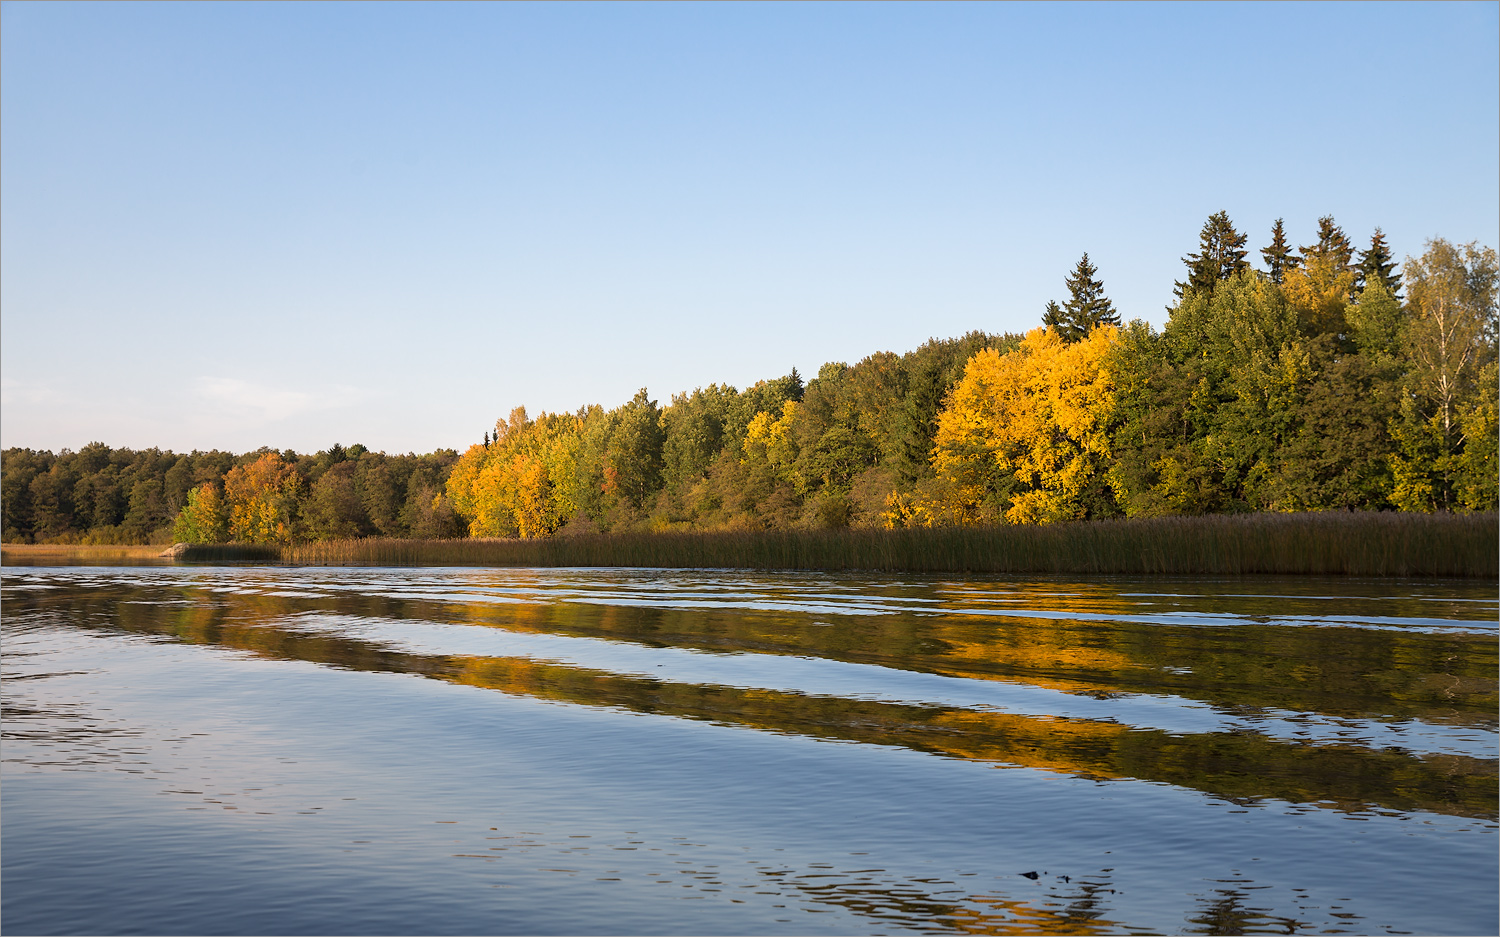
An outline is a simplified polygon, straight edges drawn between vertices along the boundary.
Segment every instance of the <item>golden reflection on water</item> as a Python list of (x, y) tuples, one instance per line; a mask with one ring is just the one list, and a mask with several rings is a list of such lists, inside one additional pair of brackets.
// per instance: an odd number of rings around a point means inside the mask
[[(14, 594), (7, 607), (91, 627), (169, 635), (179, 640), (352, 669), (408, 673), (537, 699), (740, 725), (763, 731), (909, 748), (943, 756), (1099, 779), (1134, 778), (1168, 783), (1242, 801), (1274, 799), (1343, 810), (1424, 810), (1483, 818), (1496, 816), (1497, 760), (1488, 753), (1412, 752), (1349, 740), (1314, 744), (1247, 731), (1173, 732), (1116, 721), (998, 712), (961, 706), (893, 702), (756, 687), (662, 679), (524, 657), (411, 652), (362, 635), (359, 628), (308, 630), (307, 616), (319, 613), (370, 622), (441, 622), (523, 633), (627, 642), (632, 645), (841, 661), (986, 681), (1001, 680), (1104, 699), (1131, 694), (1167, 694), (1252, 716), (1266, 707), (1340, 717), (1395, 718), (1492, 730), (1496, 714), (1495, 639), (1482, 633), (1278, 625), (1256, 621), (1329, 601), (1285, 596), (1239, 600), (1209, 595), (1191, 604), (1198, 619), (1239, 609), (1230, 627), (1079, 618), (994, 618), (978, 614), (995, 605), (1061, 608), (1091, 615), (1163, 615), (1149, 597), (1122, 595), (1119, 585), (981, 590), (905, 585), (877, 597), (880, 613), (843, 616), (829, 626), (830, 589), (819, 593), (815, 612), (797, 610), (807, 592), (787, 589), (784, 608), (768, 610), (777, 588), (763, 581), (700, 607), (629, 603), (628, 589), (561, 589), (553, 576), (504, 579), (503, 602), (440, 598), (257, 582), (146, 581), (110, 589), (56, 589)], [(1435, 603), (1399, 598), (1363, 602), (1387, 617), (1433, 618)], [(1437, 614), (1471, 614), (1466, 606), (1437, 603)], [(692, 601), (721, 594), (698, 589)]]

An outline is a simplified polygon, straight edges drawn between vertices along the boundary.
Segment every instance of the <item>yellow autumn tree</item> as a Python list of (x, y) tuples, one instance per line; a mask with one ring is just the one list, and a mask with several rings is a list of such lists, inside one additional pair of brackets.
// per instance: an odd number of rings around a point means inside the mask
[(1045, 523), (1092, 516), (1111, 503), (1104, 475), (1110, 456), (1108, 416), (1114, 405), (1114, 388), (1106, 363), (1108, 351), (1118, 339), (1118, 328), (1106, 325), (1094, 329), (1081, 341), (1067, 344), (1053, 328), (1031, 330), (1018, 349), (1004, 355), (987, 348), (971, 358), (938, 420), (933, 461), (937, 476), (935, 503), (907, 505), (912, 514), (969, 524), (994, 520), (997, 513), (1011, 523)]
[(456, 511), (468, 522), (471, 537), (518, 537), (529, 539), (549, 536), (580, 508), (578, 460), (582, 430), (581, 416), (543, 413), (536, 421), (528, 419), (524, 407), (517, 407), (507, 420), (497, 423), (494, 443), (471, 446), (455, 465), (447, 483), (447, 491)]
[(287, 543), (292, 540), (300, 478), (292, 465), (284, 461), (277, 453), (265, 453), (253, 463), (234, 467), (224, 477), (224, 500), (227, 513), (229, 538), (234, 541), (252, 543)]
[(1338, 334), (1347, 331), (1346, 309), (1355, 286), (1355, 272), (1342, 264), (1338, 255), (1315, 252), (1306, 258), (1304, 265), (1288, 270), (1281, 288), (1291, 308), (1296, 311), (1301, 327), (1310, 334)]
[(221, 542), (227, 538), (227, 527), (223, 499), (213, 484), (207, 483), (189, 491), (186, 502), (174, 522), (173, 541), (192, 543), (210, 543)]
[(758, 412), (748, 425), (742, 448), (744, 455), (742, 461), (748, 464), (762, 462), (770, 466), (776, 476), (790, 483), (800, 492), (807, 490), (806, 481), (796, 467), (799, 451), (793, 429), (800, 405), (797, 401), (788, 400), (783, 403), (779, 418), (766, 411)]

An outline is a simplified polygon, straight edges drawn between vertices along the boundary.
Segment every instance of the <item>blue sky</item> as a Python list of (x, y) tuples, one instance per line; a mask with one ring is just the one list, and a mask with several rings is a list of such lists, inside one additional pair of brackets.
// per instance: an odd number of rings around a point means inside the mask
[(1205, 217), (1223, 208), (1259, 249), (1279, 216), (1300, 245), (1329, 213), (1362, 245), (1379, 224), (1401, 257), (1435, 236), (1500, 246), (1500, 4), (523, 5), (3, 3), (0, 15), (0, 445), (55, 449), (97, 441), (133, 447), (315, 450), (358, 441), (389, 452), (466, 446), (518, 403), (535, 412), (622, 403), (644, 384), (657, 399), (717, 381), (737, 385), (965, 332), (1028, 330), (1086, 250), (1122, 315), (1160, 323)]

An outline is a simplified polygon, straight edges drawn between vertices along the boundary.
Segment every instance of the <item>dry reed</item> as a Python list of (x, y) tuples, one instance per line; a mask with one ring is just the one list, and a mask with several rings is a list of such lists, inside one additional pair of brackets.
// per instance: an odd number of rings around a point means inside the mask
[[(279, 561), (299, 565), (729, 568), (768, 570), (855, 570), (897, 572), (941, 572), (1246, 575), (1251, 574), (1482, 577), (1500, 577), (1500, 544), (1496, 514), (1438, 515), (1361, 512), (1224, 515), (1078, 522), (1054, 525), (885, 530), (860, 529), (645, 533), (629, 533), (535, 540), (413, 540), (369, 539), (317, 542), (281, 548)], [(208, 549), (194, 547), (184, 559), (211, 561)]]
[(0, 548), (0, 564), (7, 566), (36, 565), (131, 565), (157, 562), (165, 548), (161, 545), (75, 544), (34, 544), (4, 543)]

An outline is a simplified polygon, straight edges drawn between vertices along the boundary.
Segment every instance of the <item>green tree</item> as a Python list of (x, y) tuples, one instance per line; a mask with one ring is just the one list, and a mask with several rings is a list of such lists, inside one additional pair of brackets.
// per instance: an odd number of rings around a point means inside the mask
[(1318, 241), (1310, 246), (1302, 246), (1301, 251), (1304, 264), (1314, 257), (1328, 258), (1336, 270), (1354, 270), (1351, 264), (1354, 254), (1354, 247), (1341, 227), (1336, 224), (1332, 215), (1318, 218)]
[(32, 508), (32, 483), (40, 475), (45, 474), (56, 460), (51, 452), (12, 448), (0, 453), (0, 502), (3, 506), (3, 512), (0, 516), (0, 527), (7, 542), (29, 542), (35, 534), (35, 521)]
[(1409, 367), (1401, 418), (1393, 429), (1401, 450), (1393, 459), (1395, 482), (1392, 500), (1404, 510), (1451, 510), (1462, 505), (1460, 489), (1460, 464), (1470, 439), (1465, 424), (1483, 429), (1484, 423), (1469, 419), (1470, 413), (1484, 405), (1484, 398), (1496, 392), (1479, 380), (1496, 356), (1497, 307), (1495, 290), (1500, 269), (1494, 248), (1480, 248), (1477, 243), (1454, 245), (1442, 239), (1432, 239), (1422, 257), (1407, 260), (1404, 269), (1409, 317), (1404, 334)]
[(696, 388), (691, 395), (677, 393), (662, 414), (663, 432), (663, 480), (668, 487), (675, 487), (706, 473), (725, 446), (725, 424), (738, 395), (734, 387), (712, 383), (706, 388)]
[(661, 424), (661, 413), (655, 401), (649, 399), (646, 389), (642, 388), (631, 401), (617, 410), (617, 418), (608, 444), (605, 477), (606, 490), (627, 502), (635, 509), (640, 510), (648, 498), (660, 488), (663, 463), (662, 452), (664, 434)]
[(1055, 303), (1050, 303), (1043, 324), (1054, 328), (1065, 342), (1071, 343), (1083, 340), (1098, 325), (1119, 325), (1119, 316), (1109, 299), (1104, 295), (1102, 282), (1096, 278), (1097, 270), (1085, 252), (1074, 270), (1064, 281), (1070, 296), (1059, 311)]
[(1188, 280), (1175, 283), (1174, 294), (1180, 299), (1195, 291), (1211, 291), (1219, 282), (1229, 279), (1250, 266), (1245, 259), (1248, 252), (1245, 248), (1246, 236), (1236, 231), (1224, 210), (1210, 216), (1200, 231), (1200, 247), (1198, 252), (1189, 254), (1182, 258), (1189, 270)]
[(1292, 418), (1288, 433), (1272, 457), (1273, 472), (1266, 478), (1264, 505), (1280, 510), (1371, 509), (1389, 507), (1388, 495), (1392, 484), (1390, 458), (1396, 449), (1389, 427), (1399, 411), (1400, 373), (1395, 358), (1386, 352), (1348, 354), (1334, 336), (1322, 335), (1302, 342), (1307, 351), (1306, 367), (1301, 370), (1287, 409)]
[(1381, 280), (1377, 278), (1369, 281), (1364, 289), (1360, 291), (1356, 302), (1345, 307), (1345, 315), (1350, 339), (1359, 353), (1378, 366), (1389, 368), (1402, 353), (1406, 323), (1406, 315), (1398, 299), (1389, 291)]
[(1061, 306), (1055, 301), (1049, 300), (1045, 306), (1042, 320), (1043, 326), (1053, 328), (1061, 334), (1068, 324), (1065, 314)]
[(210, 482), (189, 491), (185, 504), (175, 520), (172, 534), (174, 541), (190, 543), (212, 543), (223, 542), (228, 539), (228, 511), (217, 488)]
[(1396, 263), (1385, 240), (1383, 232), (1377, 226), (1371, 239), (1370, 247), (1360, 253), (1355, 284), (1356, 294), (1362, 293), (1370, 284), (1378, 282), (1383, 286), (1384, 290), (1399, 302), (1402, 276), (1396, 270)]
[(331, 466), (313, 483), (302, 508), (303, 516), (309, 536), (315, 539), (345, 539), (366, 536), (376, 531), (368, 516), (356, 480), (357, 464), (342, 460)]
[(153, 535), (158, 535), (172, 519), (163, 491), (163, 483), (160, 475), (149, 473), (133, 482), (131, 486), (127, 509), (121, 525), (124, 538), (136, 542), (150, 542)]
[(1190, 514), (1275, 508), (1274, 478), (1279, 451), (1296, 431), (1297, 393), (1307, 369), (1307, 353), (1301, 343), (1295, 315), (1277, 286), (1245, 270), (1210, 291), (1191, 291), (1173, 310), (1165, 331), (1158, 337), (1142, 322), (1126, 328), (1108, 366), (1116, 381), (1116, 412), (1110, 485), (1128, 515)]
[(1283, 284), (1287, 271), (1298, 265), (1299, 259), (1285, 238), (1283, 219), (1277, 218), (1273, 226), (1271, 244), (1260, 252), (1267, 266), (1267, 276), (1274, 284)]

